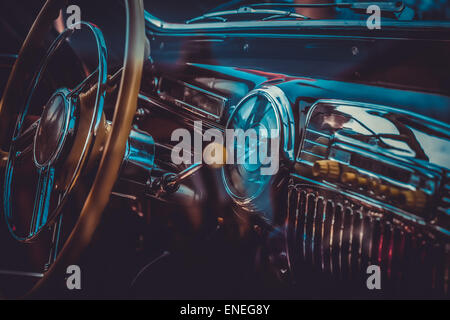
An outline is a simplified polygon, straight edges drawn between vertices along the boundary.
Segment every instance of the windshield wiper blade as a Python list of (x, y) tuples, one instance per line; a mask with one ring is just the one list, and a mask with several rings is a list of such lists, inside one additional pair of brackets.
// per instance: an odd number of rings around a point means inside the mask
[(256, 9), (249, 6), (245, 6), (235, 10), (230, 10), (213, 12), (205, 14), (187, 21), (185, 22), (188, 24), (204, 20), (219, 20), (223, 22), (228, 21), (227, 16), (246, 15), (268, 15), (260, 20), (270, 20), (278, 18), (285, 18), (289, 17), (294, 18), (306, 20), (311, 18), (306, 16), (296, 13), (288, 11), (268, 9)]
[(247, 7), (254, 8), (268, 8), (272, 7), (283, 8), (333, 8), (348, 9), (361, 14), (366, 14), (368, 6), (377, 5), (380, 9), (381, 13), (387, 14), (391, 16), (400, 20), (404, 19), (408, 20), (412, 18), (411, 15), (414, 15), (411, 8), (406, 6), (403, 1), (387, 2), (375, 1), (370, 2), (363, 2), (341, 3), (304, 3), (300, 4), (294, 3), (263, 3), (251, 4)]

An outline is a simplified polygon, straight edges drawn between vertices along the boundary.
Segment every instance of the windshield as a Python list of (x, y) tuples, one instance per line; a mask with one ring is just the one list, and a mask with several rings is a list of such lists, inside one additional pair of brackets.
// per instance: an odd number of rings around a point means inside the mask
[[(272, 1), (262, 0), (192, 0), (185, 1), (173, 0), (144, 0), (146, 9), (151, 14), (166, 21), (182, 23), (207, 13), (219, 11), (234, 10), (254, 4), (267, 3), (265, 4), (281, 3), (285, 5), (292, 4), (327, 4), (334, 3), (338, 4), (347, 3), (355, 3), (382, 2), (384, 1), (334, 0), (276, 0)], [(408, 20), (439, 21), (450, 21), (450, 0), (403, 0), (404, 4), (413, 10), (413, 13)], [(299, 14), (314, 19), (343, 19), (354, 20), (367, 18), (365, 14), (344, 8), (335, 7), (319, 8), (303, 8), (284, 6), (280, 7), (274, 6), (263, 7), (267, 10), (281, 10)], [(249, 20), (256, 19), (248, 16), (241, 16), (240, 19)], [(382, 18), (388, 18), (383, 13)], [(227, 17), (227, 21), (234, 20)], [(211, 19), (210, 22), (217, 21), (221, 21)]]

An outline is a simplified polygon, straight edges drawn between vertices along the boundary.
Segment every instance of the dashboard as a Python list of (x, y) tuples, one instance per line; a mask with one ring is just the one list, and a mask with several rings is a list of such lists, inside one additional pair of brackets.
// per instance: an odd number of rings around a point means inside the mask
[[(367, 35), (327, 40), (311, 35), (297, 39), (271, 34), (234, 34), (230, 32), (214, 32), (170, 34), (155, 30), (151, 39), (153, 68), (145, 73), (139, 103), (152, 113), (153, 122), (146, 127), (156, 141), (163, 140), (169, 145), (170, 130), (165, 131), (157, 124), (170, 118), (192, 130), (196, 121), (202, 121), (206, 128), (218, 128), (225, 136), (228, 129), (245, 129), (261, 127), (266, 131), (274, 130), (280, 154), (280, 171), (271, 176), (261, 175), (261, 162), (254, 166), (235, 164), (225, 166), (221, 172), (222, 183), (236, 214), (253, 216), (286, 235), (285, 259), (276, 262), (277, 276), (281, 278), (288, 268), (297, 277), (306, 264), (337, 278), (353, 279), (367, 264), (382, 264), (386, 276), (395, 281), (424, 272), (434, 279), (426, 285), (442, 292), (446, 291), (448, 281), (449, 193), (449, 164), (446, 156), (450, 151), (449, 113), (444, 111), (450, 100), (444, 88), (448, 77), (430, 87), (421, 82), (432, 73), (431, 54), (442, 64), (446, 63), (434, 48), (444, 44), (437, 38), (429, 37), (426, 55), (414, 55), (407, 48), (420, 42), (419, 37), (402, 41)], [(407, 259), (434, 260), (418, 268), (403, 265)], [(406, 69), (397, 69), (394, 74), (386, 59), (399, 63)], [(368, 54), (374, 49), (390, 58), (372, 57)], [(422, 75), (413, 79), (408, 77), (409, 72)], [(231, 148), (237, 150), (236, 142)]]

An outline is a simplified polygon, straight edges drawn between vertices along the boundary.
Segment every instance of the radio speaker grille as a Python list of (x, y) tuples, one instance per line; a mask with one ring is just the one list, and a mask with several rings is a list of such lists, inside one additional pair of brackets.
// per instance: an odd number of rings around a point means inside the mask
[(448, 295), (449, 247), (445, 240), (440, 241), (439, 236), (396, 219), (394, 214), (377, 210), (363, 204), (353, 202), (332, 191), (306, 185), (291, 185), (288, 194), (288, 207), (287, 232), (290, 262), (294, 273), (301, 273), (308, 266), (337, 280), (350, 280), (364, 285), (367, 278), (366, 270), (369, 265), (377, 265), (381, 268), (384, 287), (392, 291), (423, 295), (427, 294)]

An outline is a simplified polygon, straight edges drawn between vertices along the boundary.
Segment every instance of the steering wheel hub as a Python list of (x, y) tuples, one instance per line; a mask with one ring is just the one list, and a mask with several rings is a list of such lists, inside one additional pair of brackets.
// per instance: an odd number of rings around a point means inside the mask
[(65, 90), (59, 90), (53, 95), (47, 103), (42, 114), (40, 122), (38, 126), (34, 140), (34, 160), (37, 167), (45, 167), (54, 164), (57, 160), (63, 149), (66, 138), (69, 125), (71, 104), (64, 91)]

